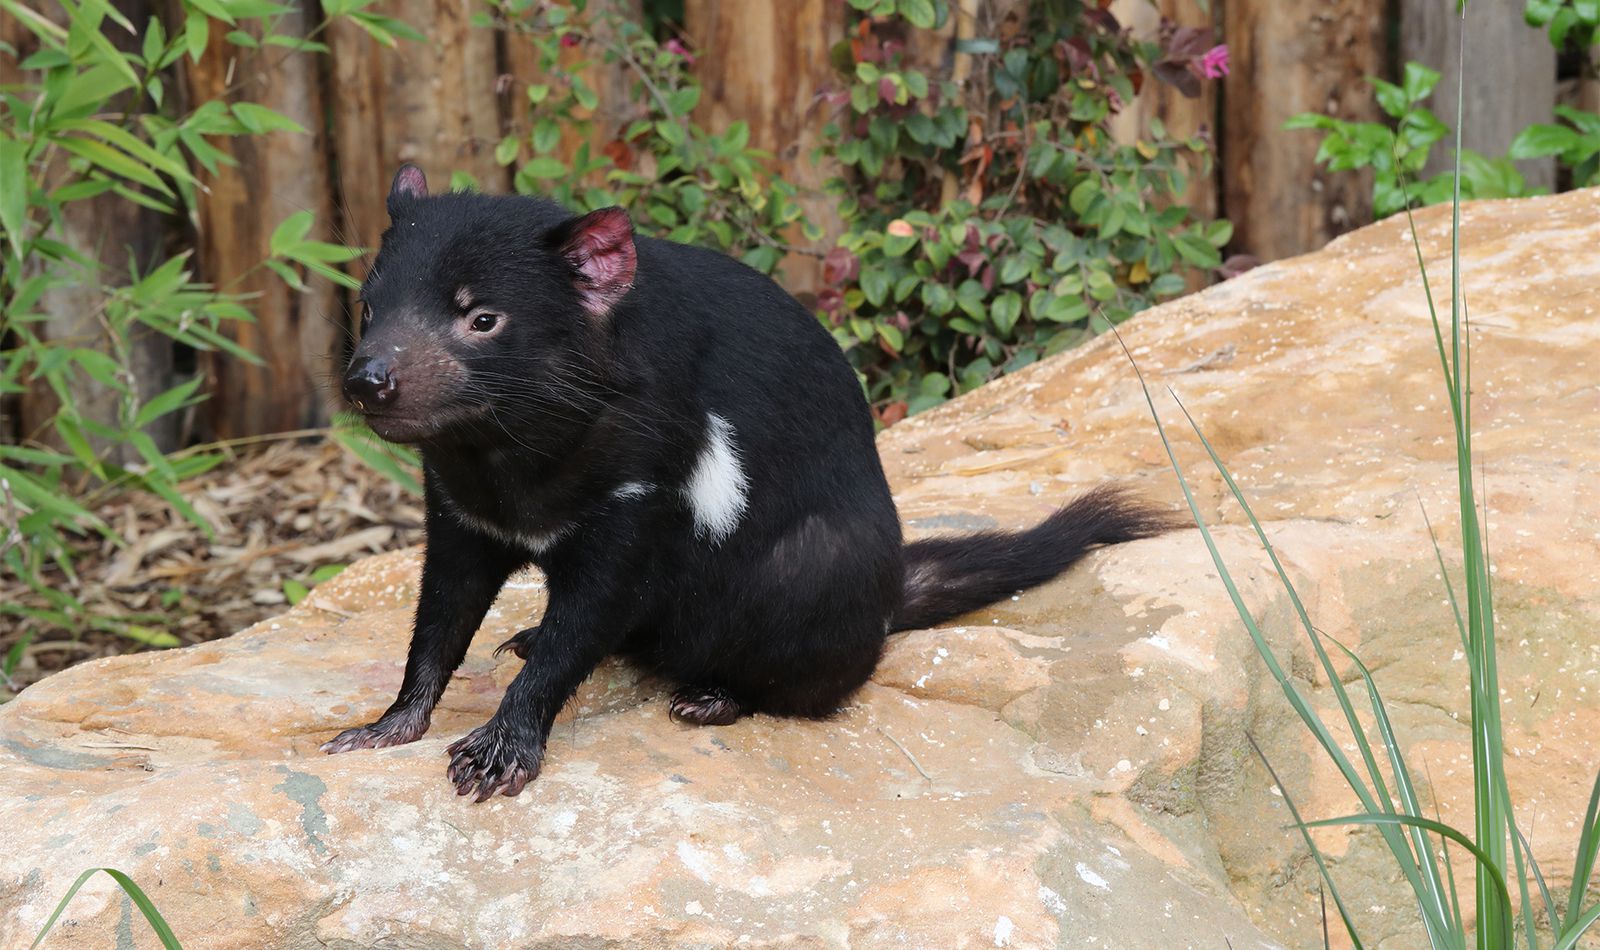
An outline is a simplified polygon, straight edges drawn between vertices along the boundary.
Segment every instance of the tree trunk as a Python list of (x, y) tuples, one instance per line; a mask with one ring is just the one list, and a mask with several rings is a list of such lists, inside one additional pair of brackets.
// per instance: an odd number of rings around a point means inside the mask
[(1219, 144), (1223, 186), (1223, 214), (1234, 223), (1237, 248), (1268, 261), (1319, 248), (1334, 236), (1371, 221), (1371, 176), (1329, 171), (1313, 164), (1320, 137), (1308, 131), (1285, 131), (1282, 124), (1299, 112), (1320, 112), (1355, 121), (1376, 121), (1380, 115), (1365, 77), (1383, 73), (1383, 0), (1230, 0), (1224, 5), (1223, 34), (1230, 46), (1231, 72), (1224, 86), (1224, 128)]

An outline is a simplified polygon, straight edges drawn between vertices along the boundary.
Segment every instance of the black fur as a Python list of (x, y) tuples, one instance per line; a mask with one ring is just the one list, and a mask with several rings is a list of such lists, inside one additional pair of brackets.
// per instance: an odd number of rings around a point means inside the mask
[[(324, 745), (331, 752), (408, 742), (421, 735), (450, 675), (507, 576), (530, 562), (545, 573), (550, 601), (541, 622), (503, 645), (526, 661), (492, 720), (451, 746), (450, 777), (462, 794), (515, 794), (538, 773), (552, 720), (585, 676), (608, 654), (618, 653), (681, 685), (671, 712), (683, 722), (724, 723), (750, 712), (821, 718), (834, 712), (872, 674), (889, 630), (932, 625), (1054, 576), (1093, 546), (1147, 536), (1166, 527), (1159, 514), (1112, 490), (1093, 491), (1029, 531), (902, 543), (899, 522), (875, 448), (872, 418), (848, 362), (815, 318), (765, 276), (712, 251), (635, 236), (615, 208), (578, 219), (552, 203), (526, 198), (450, 194), (429, 198), (419, 172), (408, 167), (397, 176), (390, 198), (391, 225), (364, 291), (363, 331), (345, 390), (380, 435), (418, 444), (424, 461), (428, 541), (414, 634), (401, 693), (385, 715)], [(736, 518), (711, 519), (686, 488), (720, 440), (737, 459), (745, 501)]]

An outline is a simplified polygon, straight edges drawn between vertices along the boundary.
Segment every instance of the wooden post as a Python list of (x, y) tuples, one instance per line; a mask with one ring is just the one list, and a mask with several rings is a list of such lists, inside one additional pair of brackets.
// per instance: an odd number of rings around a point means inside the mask
[[(1527, 27), (1523, 19), (1524, 0), (1473, 0), (1465, 24), (1466, 57), (1463, 146), (1491, 157), (1504, 157), (1513, 138), (1529, 124), (1553, 122), (1557, 72), (1556, 55), (1544, 30)], [(1455, 124), (1461, 21), (1455, 14), (1453, 4), (1422, 0), (1400, 0), (1401, 61), (1416, 61), (1443, 74), (1430, 102), (1432, 111), (1453, 129)], [(1518, 162), (1517, 166), (1531, 186), (1549, 188), (1555, 183), (1555, 159), (1551, 157)], [(1448, 138), (1434, 146), (1424, 173), (1430, 176), (1454, 167)]]
[[(799, 202), (807, 218), (823, 229), (823, 238), (812, 250), (822, 251), (831, 246), (843, 229), (832, 199), (821, 193), (823, 183), (837, 171), (812, 160), (812, 152), (821, 142), (821, 131), (829, 116), (817, 102), (817, 93), (834, 80), (829, 50), (844, 34), (847, 6), (835, 0), (685, 0), (685, 27), (700, 54), (693, 68), (704, 89), (694, 117), (716, 132), (741, 119), (749, 124), (751, 146), (775, 153), (777, 173), (803, 191)], [(820, 259), (792, 254), (782, 264), (785, 286), (793, 293), (815, 292), (822, 287)], [(787, 236), (792, 241), (801, 240), (798, 233)]]
[(1313, 164), (1320, 137), (1308, 131), (1284, 131), (1283, 124), (1297, 112), (1326, 112), (1347, 120), (1375, 121), (1380, 115), (1365, 77), (1383, 73), (1383, 0), (1228, 0), (1223, 9), (1223, 37), (1230, 46), (1231, 71), (1224, 88), (1224, 126), (1219, 142), (1223, 192), (1222, 213), (1235, 224), (1235, 246), (1268, 261), (1316, 249), (1335, 236), (1371, 220), (1371, 177), (1341, 172), (1331, 173)]
[[(270, 234), (290, 214), (309, 209), (316, 217), (312, 238), (330, 240), (331, 203), (325, 152), (323, 93), (316, 57), (268, 47), (253, 51), (227, 44), (220, 29), (212, 29), (208, 47), (198, 64), (183, 59), (187, 88), (195, 102), (216, 98), (253, 101), (280, 111), (306, 129), (306, 133), (279, 132), (217, 140), (239, 163), (201, 179), (208, 191), (201, 196), (198, 229), (200, 257), (206, 277), (221, 289), (256, 295), (250, 303), (257, 322), (224, 324), (226, 331), (266, 363), (255, 367), (223, 353), (202, 354), (212, 399), (205, 406), (214, 437), (224, 438), (299, 428), (327, 420), (334, 353), (342, 338), (339, 299), (327, 281), (308, 277), (309, 292), (297, 292), (257, 264), (268, 256)], [(296, 7), (281, 20), (279, 30), (303, 34), (314, 21), (305, 7)]]
[(446, 191), (453, 171), (471, 173), (487, 192), (504, 192), (510, 176), (494, 161), (493, 151), (501, 136), (496, 84), (500, 72), (494, 32), (471, 26), (469, 17), (483, 6), (471, 0), (385, 0), (376, 11), (402, 20), (427, 36), (427, 42), (399, 41), (397, 48), (383, 47), (353, 23), (336, 22), (330, 32), (333, 84), (331, 106), (346, 240), (374, 250), (387, 221), (385, 202), (391, 180), (400, 163), (414, 162), (424, 169), (432, 191)]

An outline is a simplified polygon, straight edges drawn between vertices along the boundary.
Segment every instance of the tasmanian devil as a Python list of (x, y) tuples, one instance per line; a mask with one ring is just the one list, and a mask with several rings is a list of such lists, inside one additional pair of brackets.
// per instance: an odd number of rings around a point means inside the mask
[(323, 746), (328, 753), (395, 745), (418, 739), (478, 626), (510, 573), (532, 563), (544, 573), (549, 597), (542, 621), (501, 645), (525, 661), (492, 719), (450, 746), (448, 775), (461, 795), (518, 794), (540, 769), (553, 719), (581, 682), (606, 655), (621, 654), (677, 685), (667, 709), (683, 723), (725, 725), (748, 713), (822, 718), (836, 711), (871, 675), (890, 632), (935, 624), (1056, 576), (1092, 547), (1152, 535), (1164, 528), (1163, 516), (1114, 489), (1092, 490), (1031, 529), (905, 543), (875, 447), (873, 420), (848, 360), (814, 316), (767, 277), (717, 252), (638, 236), (619, 207), (577, 216), (546, 200), (458, 193), (430, 196), (421, 170), (401, 167), (387, 199), (391, 222), (361, 295), (361, 335), (342, 385), (347, 399), (380, 436), (418, 446), (425, 466), (426, 544), (420, 597), (402, 686), (394, 703), (372, 724), (347, 730)]

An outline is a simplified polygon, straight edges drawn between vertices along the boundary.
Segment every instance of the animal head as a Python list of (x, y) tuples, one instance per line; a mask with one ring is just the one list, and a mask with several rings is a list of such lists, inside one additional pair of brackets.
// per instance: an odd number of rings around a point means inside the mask
[(387, 201), (390, 224), (360, 296), (361, 334), (343, 380), (344, 396), (378, 434), (392, 441), (414, 442), (507, 429), (509, 420), (535, 421), (556, 427), (580, 423), (583, 413), (594, 409), (594, 394), (604, 377), (604, 342), (610, 314), (632, 287), (638, 258), (627, 212), (613, 206), (575, 218), (558, 206), (541, 200), (452, 193), (429, 197), (424, 172), (408, 163), (396, 173)]

